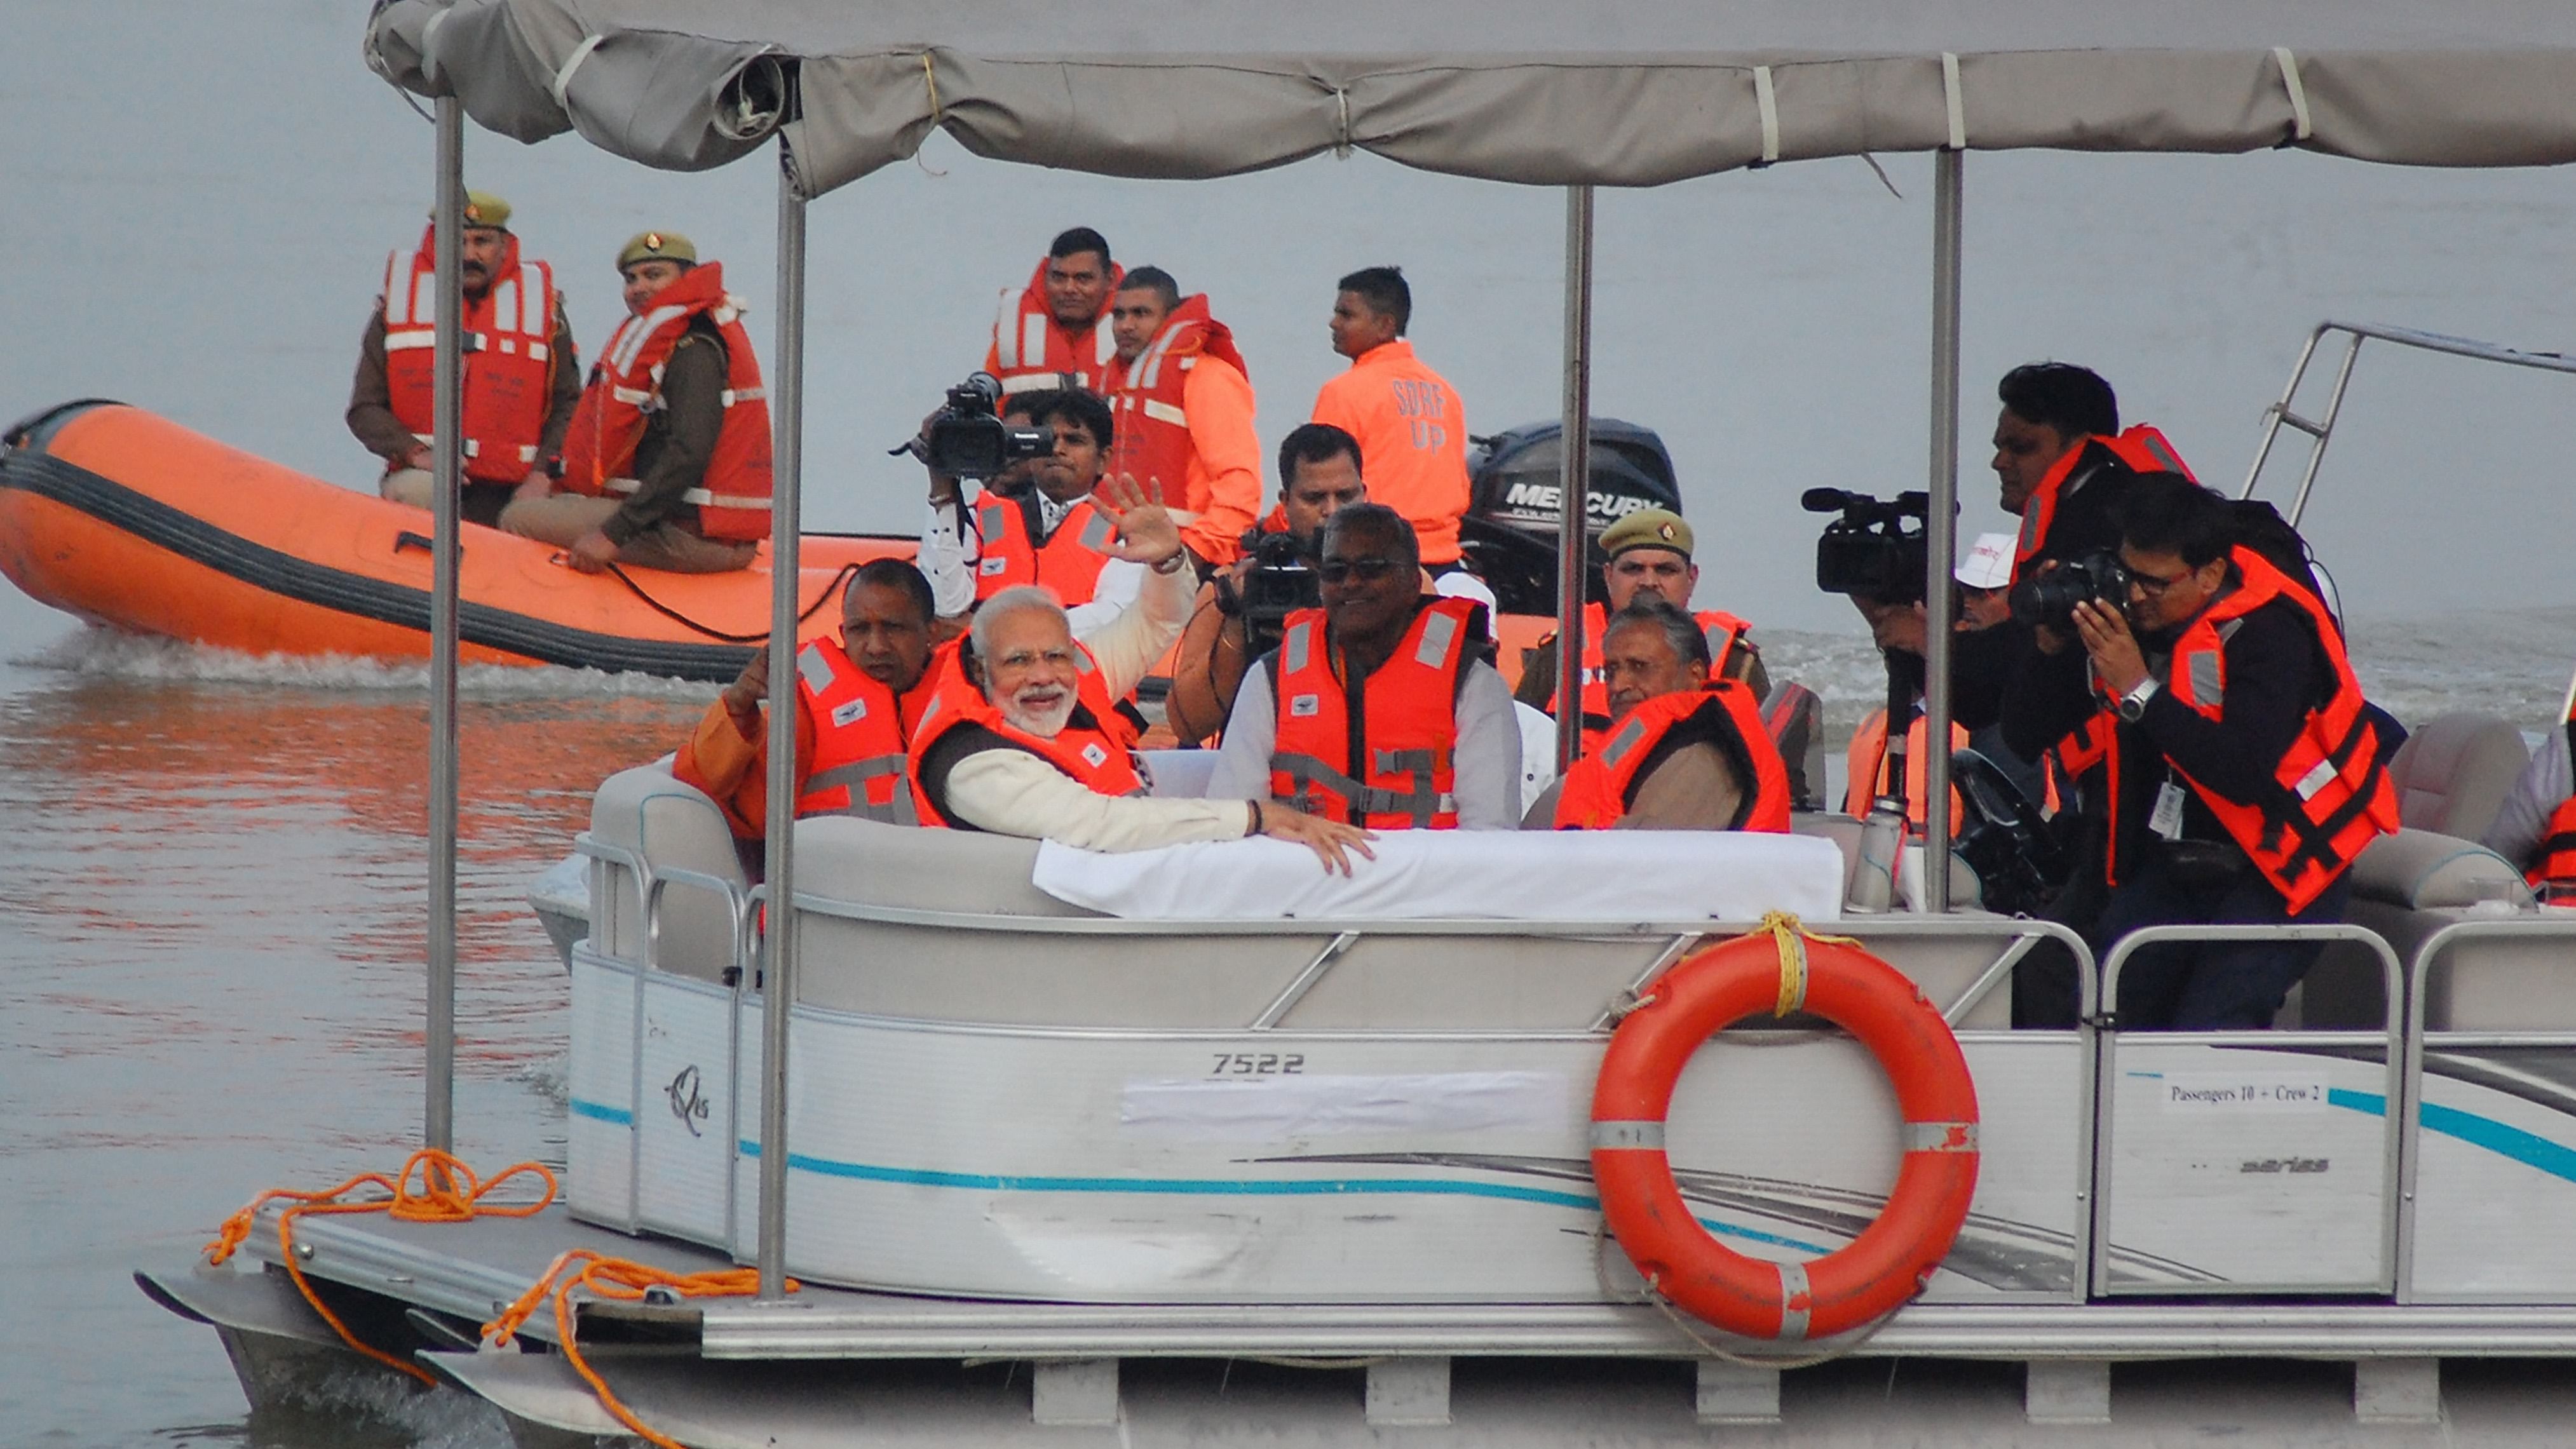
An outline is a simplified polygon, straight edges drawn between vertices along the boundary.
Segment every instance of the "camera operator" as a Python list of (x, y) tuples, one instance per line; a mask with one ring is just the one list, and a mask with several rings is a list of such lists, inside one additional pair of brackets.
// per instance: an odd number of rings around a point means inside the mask
[(1052, 432), (1052, 452), (1011, 462), (996, 471), (975, 497), (964, 497), (960, 480), (934, 468), (930, 472), (930, 515), (922, 536), (921, 563), (933, 586), (940, 616), (954, 626), (981, 600), (1018, 584), (1043, 584), (1067, 606), (1076, 634), (1087, 637), (1133, 603), (1142, 584), (1142, 566), (1117, 559), (1110, 550), (1115, 525), (1092, 497), (1102, 479), (1112, 427), (1110, 410), (1099, 396), (1077, 389), (1015, 393), (1000, 405), (1000, 426)]
[[(2310, 590), (2236, 538), (2228, 503), (2179, 473), (2147, 472), (2131, 478), (2109, 514), (2121, 533), (2116, 568), (2082, 565), (2093, 595), (2068, 607), (2071, 633), (2043, 622), (2032, 629), (2036, 651), (2016, 677), (2003, 709), (2006, 734), (2020, 748), (2055, 741), (2096, 720), (2104, 722), (2108, 835), (2103, 877), (2110, 892), (2088, 935), (2098, 955), (2141, 926), (2175, 923), (2279, 924), (2340, 921), (2350, 891), (2346, 869), (2369, 840), (2398, 826), (2395, 797), (2334, 619)], [(2244, 941), (2160, 945), (2138, 953), (2125, 971), (2116, 1008), (2122, 1026), (2149, 1029), (2264, 1028), (2321, 949), (2318, 942)]]
[(1275, 646), (1288, 613), (1321, 605), (1315, 572), (1324, 522), (1340, 509), (1367, 501), (1357, 441), (1341, 427), (1309, 422), (1292, 430), (1279, 446), (1279, 504), (1241, 539), (1241, 558), (1219, 571), (1200, 591), (1196, 608), (1177, 648), (1172, 687), (1166, 703), (1166, 722), (1183, 745), (1203, 744), (1223, 727), (1249, 662)]

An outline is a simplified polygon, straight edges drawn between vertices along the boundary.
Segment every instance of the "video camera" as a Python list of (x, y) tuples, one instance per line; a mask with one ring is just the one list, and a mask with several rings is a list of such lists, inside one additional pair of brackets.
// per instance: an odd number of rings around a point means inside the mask
[(1238, 590), (1221, 575), (1218, 584), (1220, 606), (1245, 620), (1246, 657), (1257, 658), (1277, 646), (1284, 632), (1284, 619), (1299, 609), (1320, 607), (1320, 580), (1306, 546), (1290, 533), (1260, 533), (1247, 550), (1254, 563)]
[(1802, 494), (1802, 507), (1809, 512), (1840, 512), (1842, 516), (1827, 526), (1817, 543), (1817, 583), (1820, 590), (1893, 603), (1922, 601), (1929, 553), (1924, 528), (1929, 508), (1929, 494), (1919, 491), (1901, 493), (1891, 502), (1842, 489), (1814, 488)]
[(2013, 619), (2027, 626), (2044, 626), (2062, 632), (2072, 632), (2072, 612), (2079, 603), (2096, 600), (2116, 610), (2125, 607), (2131, 575), (2115, 551), (2105, 549), (2088, 552), (2015, 585), (2008, 598)]
[(1056, 444), (1051, 430), (1007, 427), (999, 419), (997, 407), (1003, 393), (1000, 382), (990, 374), (980, 371), (947, 392), (945, 406), (929, 420), (917, 451), (931, 471), (958, 478), (989, 481), (1017, 462), (1051, 455)]

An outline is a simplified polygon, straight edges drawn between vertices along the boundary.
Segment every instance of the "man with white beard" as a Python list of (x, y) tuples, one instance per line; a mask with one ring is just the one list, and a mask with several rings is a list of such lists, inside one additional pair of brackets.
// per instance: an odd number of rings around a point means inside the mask
[(1319, 819), (1274, 801), (1147, 798), (1131, 752), (1134, 732), (1110, 705), (1133, 688), (1177, 637), (1189, 611), (1195, 584), (1175, 521), (1131, 479), (1120, 478), (1101, 504), (1117, 523), (1112, 555), (1149, 566), (1135, 602), (1111, 624), (1077, 641), (1061, 601), (1041, 586), (1013, 586), (982, 602), (959, 660), (915, 730), (910, 751), (910, 779), (922, 823), (1050, 840), (1090, 850), (1125, 851), (1262, 834), (1309, 845), (1329, 870), (1350, 871), (1349, 850), (1369, 856), (1367, 831)]

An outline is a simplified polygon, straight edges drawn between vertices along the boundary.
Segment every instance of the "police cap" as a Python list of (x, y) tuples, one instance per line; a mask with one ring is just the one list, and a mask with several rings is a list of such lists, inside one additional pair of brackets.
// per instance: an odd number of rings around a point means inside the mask
[(1663, 509), (1647, 508), (1631, 512), (1610, 525), (1601, 534), (1599, 542), (1607, 557), (1614, 559), (1623, 553), (1637, 548), (1655, 548), (1676, 552), (1689, 559), (1694, 549), (1694, 536), (1689, 524), (1677, 514)]

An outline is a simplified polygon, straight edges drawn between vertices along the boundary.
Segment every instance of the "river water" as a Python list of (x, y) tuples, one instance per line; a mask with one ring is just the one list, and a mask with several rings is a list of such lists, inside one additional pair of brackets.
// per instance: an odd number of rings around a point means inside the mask
[[(150, 1306), (127, 1281), (137, 1265), (183, 1263), (224, 1213), (259, 1189), (393, 1167), (418, 1129), (427, 700), (418, 670), (244, 660), (97, 633), (0, 589), (0, 1443), (499, 1446), (498, 1425), (462, 1407), (250, 1421), (213, 1335)], [(429, 189), (429, 130), (357, 63), (357, 8), (331, 0), (216, 6), (172, 0), (14, 0), (0, 80), (0, 415), (109, 394), (351, 487), (370, 473), (337, 421), (354, 345), (386, 248), (412, 239)], [(1560, 202), (1553, 194), (1409, 175), (1363, 158), (1187, 187), (1000, 169), (942, 143), (814, 208), (811, 451), (819, 525), (905, 527), (915, 484), (878, 456), (975, 357), (995, 287), (1017, 282), (1049, 232), (1080, 221), (1214, 293), (1250, 355), (1273, 441), (1335, 364), (1321, 339), (1331, 277), (1360, 263), (1401, 260), (1417, 283), (1417, 337), (1488, 428), (1554, 411)], [(1966, 374), (1978, 380), (2036, 355), (2096, 361), (2217, 480), (2233, 479), (2304, 330), (2322, 316), (2367, 317), (2545, 347), (2576, 333), (2576, 199), (2557, 173), (2406, 173), (2305, 156), (2099, 159), (1978, 154), (1969, 161)], [(1601, 199), (1598, 404), (1665, 432), (1701, 533), (1705, 600), (1759, 620), (1777, 677), (1806, 678), (1845, 725), (1872, 697), (1876, 663), (1845, 609), (1805, 587), (1811, 523), (1793, 505), (1805, 485), (1921, 486), (1928, 164), (1890, 157), (1894, 197), (1858, 162), (1798, 166)], [(2312, 529), (2343, 580), (2365, 679), (2406, 720), (2474, 708), (2536, 732), (2555, 718), (2576, 624), (2576, 572), (2566, 569), (2563, 518), (2564, 382), (2389, 356), (2365, 362)], [(710, 692), (560, 671), (477, 671), (464, 685), (459, 1140), (470, 1161), (560, 1160), (565, 981), (519, 894), (586, 820), (588, 791), (610, 770), (671, 748)], [(652, 177), (562, 138), (530, 149), (473, 134), (471, 178), (516, 199), (529, 245), (562, 265), (578, 337), (602, 336), (616, 305), (605, 260), (632, 230), (676, 226), (728, 259), (765, 342), (772, 177), (757, 161), (701, 177)], [(2000, 526), (1976, 446), (1990, 413), (1980, 383), (1967, 398), (1964, 532)]]

